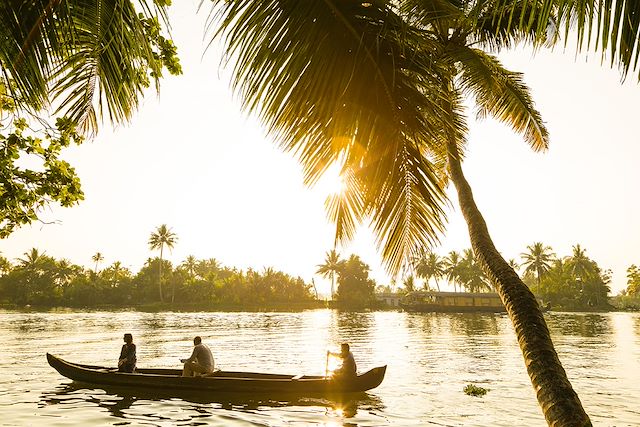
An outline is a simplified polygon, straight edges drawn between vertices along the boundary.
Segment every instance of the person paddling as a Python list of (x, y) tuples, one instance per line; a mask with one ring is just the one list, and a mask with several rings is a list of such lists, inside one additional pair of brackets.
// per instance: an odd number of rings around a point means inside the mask
[(348, 378), (357, 376), (357, 368), (355, 360), (348, 343), (341, 344), (341, 349), (340, 353), (335, 353), (328, 350), (327, 354), (341, 359), (342, 363), (340, 367), (334, 371), (334, 376), (339, 377), (344, 377)]

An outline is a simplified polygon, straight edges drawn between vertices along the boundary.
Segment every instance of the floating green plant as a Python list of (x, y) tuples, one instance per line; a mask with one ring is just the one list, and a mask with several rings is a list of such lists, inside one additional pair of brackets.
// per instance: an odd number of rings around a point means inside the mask
[(477, 386), (473, 384), (468, 384), (463, 389), (464, 393), (468, 395), (480, 397), (485, 395), (489, 389), (487, 389)]

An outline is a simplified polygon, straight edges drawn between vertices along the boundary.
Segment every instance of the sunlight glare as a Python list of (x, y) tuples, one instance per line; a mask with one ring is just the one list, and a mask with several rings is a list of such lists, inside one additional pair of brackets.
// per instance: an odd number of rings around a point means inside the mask
[(318, 181), (315, 187), (316, 187), (319, 192), (324, 195), (337, 195), (342, 193), (345, 188), (345, 184), (340, 174), (340, 168), (336, 165), (331, 165)]

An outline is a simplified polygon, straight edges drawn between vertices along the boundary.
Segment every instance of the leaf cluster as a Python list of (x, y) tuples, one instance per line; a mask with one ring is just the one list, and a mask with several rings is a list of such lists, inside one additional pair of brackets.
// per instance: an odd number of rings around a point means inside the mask
[(51, 203), (56, 202), (65, 207), (71, 206), (84, 199), (79, 177), (69, 163), (60, 158), (63, 149), (74, 143), (79, 144), (84, 139), (76, 131), (73, 122), (65, 117), (57, 119), (55, 127), (42, 132), (33, 132), (24, 118), (10, 119), (9, 133), (0, 133), (0, 238), (4, 238), (11, 234), (17, 227), (40, 219), (39, 215), (45, 207)]

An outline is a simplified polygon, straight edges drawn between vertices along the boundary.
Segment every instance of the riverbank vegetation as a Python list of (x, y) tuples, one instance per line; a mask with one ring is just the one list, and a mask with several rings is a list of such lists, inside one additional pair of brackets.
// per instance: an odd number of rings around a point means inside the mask
[[(309, 282), (272, 268), (265, 268), (261, 271), (223, 266), (216, 258), (200, 259), (189, 256), (177, 265), (161, 257), (149, 258), (138, 272), (133, 272), (119, 260), (101, 269), (104, 256), (100, 251), (90, 257), (92, 265), (88, 268), (63, 259), (56, 259), (33, 247), (22, 256), (12, 261), (0, 256), (0, 302), (6, 306), (80, 307), (87, 308), (110, 307), (129, 307), (152, 310), (282, 310), (316, 308), (329, 306), (344, 309), (368, 309), (383, 308), (375, 293), (394, 293), (400, 296), (415, 290), (439, 291), (445, 287), (464, 292), (489, 292), (494, 290), (470, 249), (449, 252), (445, 257), (426, 250), (412, 260), (400, 284), (377, 284), (370, 276), (370, 267), (355, 254), (344, 258), (335, 250), (327, 252), (324, 262), (316, 266), (316, 274), (332, 281), (333, 297), (319, 294), (313, 279)], [(640, 269), (634, 264), (627, 269), (627, 286), (618, 296), (610, 297), (611, 271), (602, 268), (586, 255), (586, 250), (579, 244), (573, 246), (571, 255), (557, 257), (551, 247), (536, 241), (520, 254), (520, 262), (511, 258), (510, 263), (537, 297), (555, 310), (582, 311), (640, 310)], [(161, 249), (156, 241), (160, 235), (168, 237), (172, 247), (179, 239), (165, 224), (152, 233), (149, 244), (151, 250)]]

